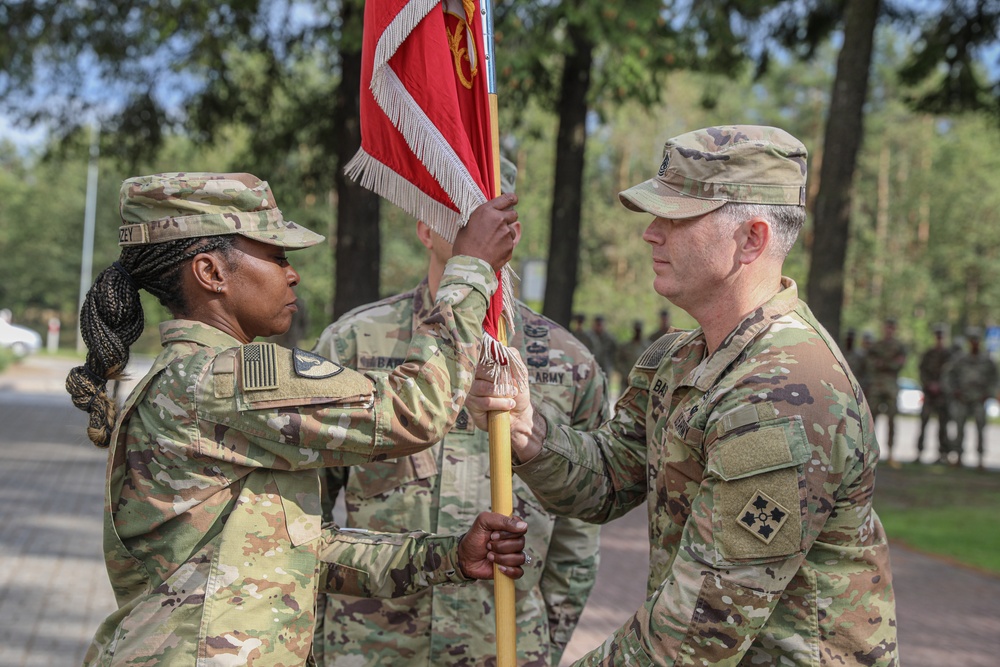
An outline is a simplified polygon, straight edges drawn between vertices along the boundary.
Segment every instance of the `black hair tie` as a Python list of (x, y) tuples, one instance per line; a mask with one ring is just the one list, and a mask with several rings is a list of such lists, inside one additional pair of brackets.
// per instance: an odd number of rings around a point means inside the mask
[(81, 366), (83, 374), (84, 374), (93, 382), (98, 386), (103, 386), (107, 384), (108, 380), (98, 375), (87, 365)]
[(120, 262), (116, 260), (112, 263), (112, 267), (118, 271), (128, 282), (136, 291), (139, 291), (139, 287), (133, 279), (129, 272), (123, 267)]

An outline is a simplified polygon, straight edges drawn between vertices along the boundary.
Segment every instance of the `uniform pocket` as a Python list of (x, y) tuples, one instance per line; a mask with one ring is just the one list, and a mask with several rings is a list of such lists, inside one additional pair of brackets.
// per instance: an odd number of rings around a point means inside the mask
[(717, 441), (708, 455), (707, 473), (714, 478), (712, 525), (719, 563), (738, 561), (742, 563), (765, 562), (797, 553), (804, 548), (805, 524), (803, 520), (804, 486), (799, 467), (809, 459), (810, 452), (801, 418), (791, 417), (760, 424)]
[(363, 499), (368, 499), (421, 480), (434, 477), (438, 474), (437, 453), (441, 445), (439, 444), (410, 456), (363, 464), (352, 468), (350, 474), (351, 481), (349, 485), (350, 490)]

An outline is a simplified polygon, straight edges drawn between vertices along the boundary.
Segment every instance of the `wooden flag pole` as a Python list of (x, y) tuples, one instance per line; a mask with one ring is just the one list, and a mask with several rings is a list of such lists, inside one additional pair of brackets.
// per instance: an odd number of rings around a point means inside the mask
[[(510, 416), (508, 412), (490, 412), (488, 423), (489, 439), (492, 511), (508, 516), (513, 513), (512, 470), (510, 439)], [(494, 583), (497, 659), (497, 667), (516, 667), (516, 625), (514, 580), (502, 573), (494, 565)], [(486, 68), (487, 72), (489, 109), (493, 162), (493, 192), (499, 194), (501, 190), (498, 115), (498, 100), (496, 90), (494, 52), (493, 15), (490, 0), (481, 0), (481, 7)], [(508, 345), (504, 319), (501, 315), (499, 319), (498, 339), (501, 344)]]

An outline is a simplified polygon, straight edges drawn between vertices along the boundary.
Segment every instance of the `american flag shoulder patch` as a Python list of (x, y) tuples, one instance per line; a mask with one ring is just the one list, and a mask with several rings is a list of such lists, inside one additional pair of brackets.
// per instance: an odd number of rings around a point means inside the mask
[(276, 359), (277, 345), (273, 343), (251, 343), (241, 347), (242, 386), (245, 391), (253, 391), (274, 389), (278, 387), (277, 368)]

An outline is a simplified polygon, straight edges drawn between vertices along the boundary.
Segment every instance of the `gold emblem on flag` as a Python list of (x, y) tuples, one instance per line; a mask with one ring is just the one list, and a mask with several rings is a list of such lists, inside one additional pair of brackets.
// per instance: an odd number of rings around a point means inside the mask
[(245, 391), (252, 391), (273, 389), (278, 388), (276, 356), (276, 345), (272, 343), (252, 343), (243, 346), (241, 350), (242, 368), (242, 386)]
[[(474, 78), (478, 72), (478, 57), (476, 53), (474, 36), (468, 30), (476, 4), (467, 0), (445, 0), (444, 5), (447, 38), (453, 58), (456, 75), (460, 83), (467, 89), (472, 88)], [(448, 27), (454, 22), (454, 31)]]

